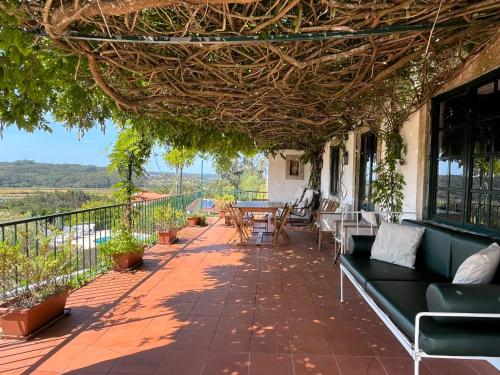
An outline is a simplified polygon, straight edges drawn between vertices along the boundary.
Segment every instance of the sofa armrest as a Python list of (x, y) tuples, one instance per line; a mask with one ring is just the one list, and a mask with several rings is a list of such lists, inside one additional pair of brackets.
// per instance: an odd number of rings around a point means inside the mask
[[(474, 284), (468, 285), (462, 284), (440, 283), (433, 283), (427, 288), (426, 295), (427, 306), (430, 312), (472, 313), (485, 313), (500, 314), (500, 285), (496, 284)], [(459, 321), (472, 321), (469, 319), (439, 317), (434, 317), (434, 319), (442, 323), (447, 322), (451, 323)]]
[(349, 239), (349, 254), (353, 256), (370, 256), (373, 243), (375, 239), (375, 236), (369, 235), (352, 235)]

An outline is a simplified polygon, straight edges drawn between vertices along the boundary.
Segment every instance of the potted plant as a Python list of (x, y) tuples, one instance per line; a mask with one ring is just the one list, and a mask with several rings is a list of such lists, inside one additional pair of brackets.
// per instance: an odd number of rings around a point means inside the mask
[(185, 214), (180, 211), (176, 211), (173, 207), (169, 206), (165, 208), (162, 207), (156, 208), (154, 213), (155, 221), (155, 229), (158, 234), (158, 244), (168, 244), (172, 243), (177, 240), (177, 233), (180, 228), (185, 225)]
[(205, 212), (204, 211), (200, 211), (198, 212), (199, 224), (197, 225), (202, 226), (207, 226), (207, 216)]
[(70, 278), (73, 268), (75, 258), (73, 240), (69, 240), (55, 250), (51, 246), (55, 239), (56, 234), (44, 238), (38, 239), (38, 249), (36, 253), (29, 249), (27, 240), (12, 246), (6, 242), (0, 242), (0, 298), (2, 302), (0, 306), (0, 322), (3, 338), (25, 338), (51, 321), (65, 314), (65, 306), (70, 287)]
[(189, 215), (187, 219), (188, 223), (188, 226), (192, 227), (197, 226), (200, 224), (200, 217), (195, 213), (196, 214)]
[(124, 227), (120, 227), (110, 240), (98, 245), (99, 255), (111, 257), (116, 269), (121, 270), (127, 270), (135, 267), (142, 263), (145, 245), (143, 244), (133, 236), (131, 232)]
[(219, 218), (224, 218), (227, 210), (227, 206), (231, 203), (235, 201), (235, 197), (233, 195), (229, 194), (224, 194), (226, 195), (217, 196), (215, 199), (215, 206), (216, 208), (219, 212)]
[(188, 216), (188, 226), (206, 226), (207, 224), (207, 220), (206, 213), (202, 210), (200, 210)]

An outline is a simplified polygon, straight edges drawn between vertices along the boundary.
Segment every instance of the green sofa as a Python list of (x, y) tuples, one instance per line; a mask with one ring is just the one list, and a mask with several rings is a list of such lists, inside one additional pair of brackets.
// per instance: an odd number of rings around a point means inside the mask
[[(415, 270), (405, 267), (370, 259), (371, 249), (375, 236), (352, 236), (349, 240), (350, 253), (341, 256), (341, 279), (346, 274), (361, 294), (380, 316), (413, 357), (415, 361), (415, 373), (418, 373), (418, 364), (421, 357), (443, 356), (458, 357), (500, 357), (500, 295), (500, 266), (497, 271), (493, 283), (486, 285), (462, 285), (452, 284), (452, 280), (461, 263), (471, 255), (493, 243), (495, 239), (453, 230), (428, 223), (406, 220), (402, 224), (426, 227), (417, 255)], [(470, 314), (494, 314), (487, 318), (474, 316), (450, 316), (454, 313)], [(448, 316), (427, 316), (442, 313)]]

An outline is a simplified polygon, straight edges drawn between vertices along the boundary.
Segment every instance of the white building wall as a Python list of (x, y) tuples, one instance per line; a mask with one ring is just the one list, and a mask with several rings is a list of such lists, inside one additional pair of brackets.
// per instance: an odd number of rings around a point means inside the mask
[(323, 167), (321, 173), (321, 186), (320, 190), (323, 197), (330, 197), (330, 162), (331, 164), (330, 151), (331, 143), (327, 143), (324, 154), (323, 155)]
[(415, 111), (404, 124), (400, 132), (403, 139), (407, 146), (407, 153), (405, 158), (406, 164), (400, 167), (400, 171), (403, 175), (406, 183), (404, 191), (403, 211), (408, 212), (417, 212), (417, 190), (418, 182), (417, 178), (418, 174), (417, 172), (419, 159), (419, 134), (419, 125), (420, 111)]
[[(399, 168), (404, 177), (406, 182), (404, 193), (405, 198), (403, 205), (404, 211), (411, 212), (415, 212), (417, 207), (417, 175), (419, 147), (419, 141), (418, 137), (419, 131), (419, 120), (420, 112), (418, 111), (412, 114), (401, 130), (401, 134), (408, 147), (408, 151), (405, 159), (407, 163)], [(358, 150), (356, 150), (356, 134), (351, 131), (345, 145), (348, 156), (348, 164), (343, 166), (343, 194), (344, 198), (343, 203), (352, 208), (355, 202), (355, 188), (358, 158)], [(324, 152), (321, 189), (323, 197), (329, 197), (330, 162), (329, 145)], [(381, 148), (383, 153), (384, 147)], [(343, 158), (341, 157), (341, 163)]]
[[(289, 180), (285, 179), (286, 167), (286, 160), (279, 154), (274, 157), (270, 156), (269, 158), (268, 183), (268, 199), (271, 201), (288, 202), (292, 201), (296, 190), (300, 187), (307, 187), (310, 175), (310, 165), (306, 164), (304, 167), (304, 180)], [(302, 155), (302, 152), (294, 150), (284, 150), (281, 152), (284, 156), (291, 155)]]
[(343, 166), (343, 170), (342, 187), (344, 199), (343, 200), (343, 206), (348, 207), (348, 209), (355, 209), (354, 204), (355, 200), (354, 196), (355, 192), (354, 184), (355, 179), (356, 159), (357, 152), (355, 148), (356, 142), (356, 138), (355, 134), (351, 131), (345, 144), (346, 150), (348, 154), (348, 164)]

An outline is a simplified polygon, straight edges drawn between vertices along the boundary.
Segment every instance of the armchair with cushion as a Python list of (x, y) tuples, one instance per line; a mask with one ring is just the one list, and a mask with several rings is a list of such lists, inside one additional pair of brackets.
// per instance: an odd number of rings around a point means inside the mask
[(319, 192), (315, 190), (311, 189), (307, 189), (304, 194), (302, 198), (298, 203), (294, 204), (289, 217), (289, 221), (291, 225), (297, 224), (301, 225), (308, 224), (311, 222), (314, 211), (318, 205), (319, 201)]
[(302, 199), (306, 190), (307, 189), (303, 187), (299, 187), (295, 192), (292, 200), (290, 203), (291, 206), (297, 205)]

